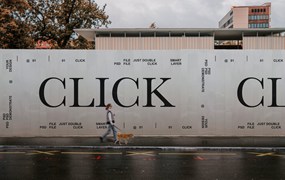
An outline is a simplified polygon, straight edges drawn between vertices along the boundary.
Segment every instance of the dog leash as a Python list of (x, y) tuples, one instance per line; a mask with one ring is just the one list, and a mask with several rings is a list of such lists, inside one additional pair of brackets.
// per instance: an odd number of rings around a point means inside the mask
[(120, 131), (123, 131), (115, 125), (113, 126)]

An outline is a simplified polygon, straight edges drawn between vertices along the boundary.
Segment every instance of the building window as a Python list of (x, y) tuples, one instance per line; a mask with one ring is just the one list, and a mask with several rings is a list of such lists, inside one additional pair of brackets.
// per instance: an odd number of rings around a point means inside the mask
[(262, 20), (269, 19), (269, 16), (267, 15), (250, 15), (249, 18), (249, 20)]
[(251, 9), (251, 13), (255, 13), (253, 14), (258, 13), (264, 13), (262, 14), (266, 13), (266, 9)]
[(264, 15), (264, 19), (269, 19), (268, 16), (269, 15)]
[(267, 23), (262, 23), (258, 24), (254, 23), (253, 24), (249, 24), (248, 27), (251, 28), (269, 28), (269, 24)]

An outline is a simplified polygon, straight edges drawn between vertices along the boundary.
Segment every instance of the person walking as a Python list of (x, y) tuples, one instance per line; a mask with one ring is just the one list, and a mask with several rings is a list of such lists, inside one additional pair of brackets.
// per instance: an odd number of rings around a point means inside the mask
[(111, 108), (112, 110), (112, 106), (109, 102), (109, 104), (107, 104), (106, 108), (105, 108), (107, 112), (106, 114), (106, 118), (108, 126), (108, 128), (105, 134), (104, 135), (100, 137), (100, 141), (103, 142), (104, 142), (105, 138), (111, 133), (111, 131), (113, 132), (114, 142), (115, 143), (117, 143), (117, 132), (115, 126), (114, 114), (112, 113)]

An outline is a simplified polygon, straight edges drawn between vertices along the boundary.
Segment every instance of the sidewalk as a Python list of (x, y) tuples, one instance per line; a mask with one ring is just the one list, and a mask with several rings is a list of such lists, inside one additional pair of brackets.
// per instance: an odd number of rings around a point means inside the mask
[(27, 138), (23, 137), (1, 138), (0, 136), (0, 149), (71, 149), (69, 148), (92, 149), (141, 149), (184, 150), (248, 150), (252, 149), (267, 150), (285, 150), (285, 137), (135, 137), (131, 139), (128, 145), (124, 145), (114, 144), (110, 139), (105, 142), (101, 143), (98, 137), (41, 137)]

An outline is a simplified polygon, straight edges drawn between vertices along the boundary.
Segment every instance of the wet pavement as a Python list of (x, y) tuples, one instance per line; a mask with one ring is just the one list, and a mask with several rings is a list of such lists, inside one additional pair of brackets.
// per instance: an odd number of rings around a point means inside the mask
[(184, 137), (186, 136), (180, 137), (172, 136), (174, 137), (135, 137), (129, 141), (128, 145), (114, 145), (111, 138), (102, 144), (98, 137), (34, 137), (30, 138), (22, 137), (12, 137), (10, 138), (0, 137), (0, 148), (8, 149), (15, 148), (35, 148), (39, 149), (43, 148), (50, 148), (63, 149), (76, 148), (113, 149), (173, 149), (180, 150), (182, 149), (201, 150), (231, 149), (241, 150), (256, 149), (262, 149), (269, 150), (267, 149), (278, 150), (285, 150), (285, 137)]
[(250, 180), (257, 180), (261, 179), (270, 180), (278, 180), (285, 179), (285, 157), (284, 138), (280, 137), (202, 137), (136, 137), (130, 141), (128, 145), (114, 145), (111, 138), (108, 142), (101, 143), (98, 137), (55, 137), (43, 138), (39, 137), (31, 138), (2, 138), (0, 140), (0, 180), (29, 179), (42, 180), (46, 179), (51, 180), (58, 179), (63, 180), (67, 179), (76, 180), (102, 179), (131, 180), (142, 179), (146, 180), (159, 179), (168, 179), (221, 180), (225, 179)]
[(107, 150), (85, 149), (27, 149), (7, 150), (9, 149), (0, 149), (0, 180), (29, 179), (41, 180), (48, 179), (75, 180), (80, 179), (84, 180), (117, 179), (131, 180), (142, 179), (146, 180), (159, 179), (174, 179), (181, 180), (185, 179), (204, 180), (204, 179), (223, 180), (233, 179), (244, 180), (266, 179), (270, 180), (285, 179), (285, 151), (248, 151), (244, 150), (234, 151), (225, 150), (197, 151), (151, 150), (115, 150), (111, 149)]

